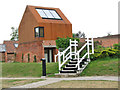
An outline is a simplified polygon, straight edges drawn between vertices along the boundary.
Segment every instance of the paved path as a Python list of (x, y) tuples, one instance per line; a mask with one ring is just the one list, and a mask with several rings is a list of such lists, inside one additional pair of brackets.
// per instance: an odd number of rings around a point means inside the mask
[(58, 79), (47, 79), (47, 80), (36, 82), (33, 83), (20, 86), (12, 87), (10, 88), (36, 88), (41, 86), (46, 85), (57, 82), (62, 81)]
[[(71, 77), (67, 78), (0, 78), (1, 79), (47, 79), (43, 81), (35, 82), (33, 83), (20, 86), (12, 87), (10, 88), (35, 88), (45, 85), (53, 83), (58, 82), (62, 80), (107, 80), (114, 81), (118, 81), (118, 77), (116, 76), (91, 76), (87, 77), (76, 77), (72, 78), (74, 77), (70, 78)], [(120, 80), (119, 79), (119, 81), (120, 81)]]

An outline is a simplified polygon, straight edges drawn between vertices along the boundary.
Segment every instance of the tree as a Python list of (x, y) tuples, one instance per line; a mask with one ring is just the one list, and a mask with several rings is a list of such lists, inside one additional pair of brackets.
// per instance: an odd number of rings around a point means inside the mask
[(110, 36), (111, 34), (111, 32), (109, 32), (108, 31), (107, 36)]
[[(68, 38), (58, 38), (56, 41), (57, 50), (58, 48), (61, 52), (62, 51), (68, 47), (70, 42), (69, 43), (70, 38), (73, 42), (73, 40), (77, 40), (79, 43), (79, 39), (77, 38), (72, 38), (66, 37)], [(61, 49), (63, 50), (60, 50)]]
[(13, 41), (14, 40), (18, 40), (19, 36), (18, 38), (18, 28), (15, 29), (14, 27), (11, 27), (12, 31), (11, 35), (10, 33), (11, 39), (9, 39)]
[(79, 33), (73, 33), (73, 38), (85, 38), (86, 36), (84, 32), (83, 33), (80, 31), (77, 32)]

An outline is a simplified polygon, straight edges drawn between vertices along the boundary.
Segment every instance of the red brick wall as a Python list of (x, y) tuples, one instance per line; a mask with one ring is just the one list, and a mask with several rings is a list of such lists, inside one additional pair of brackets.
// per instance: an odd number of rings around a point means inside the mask
[(7, 60), (8, 62), (12, 62), (15, 61), (15, 57), (14, 53), (8, 53), (7, 56), (8, 57)]
[(37, 42), (32, 42), (19, 44), (18, 49), (17, 47), (16, 57), (16, 61), (21, 62), (22, 62), (22, 53), (23, 55), (23, 62), (28, 62), (28, 53), (30, 56), (30, 62), (33, 62), (34, 60), (34, 56), (36, 55), (37, 62), (40, 62), (40, 59), (43, 58), (44, 58), (44, 49), (43, 44), (42, 46), (43, 41), (35, 41)]
[(48, 46), (53, 45), (51, 46), (56, 46), (56, 44), (55, 40), (44, 40), (43, 43), (44, 46)]
[(100, 42), (102, 46), (107, 47), (112, 47), (114, 45), (112, 44), (117, 44), (118, 42), (118, 38), (97, 38), (93, 40), (95, 41), (99, 41)]
[[(118, 44), (116, 43), (120, 42), (118, 38), (118, 36), (114, 37), (110, 36), (112, 37), (104, 37), (98, 38), (94, 38), (94, 41), (99, 41), (102, 46), (105, 47), (110, 47), (114, 45), (112, 44)], [(81, 42), (85, 42), (85, 38), (81, 38), (80, 41)]]

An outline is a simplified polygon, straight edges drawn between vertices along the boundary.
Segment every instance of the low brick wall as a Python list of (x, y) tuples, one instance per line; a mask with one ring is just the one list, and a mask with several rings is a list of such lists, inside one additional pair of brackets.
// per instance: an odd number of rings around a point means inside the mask
[[(118, 44), (120, 41), (120, 37), (119, 39), (120, 35), (111, 35), (113, 36), (108, 36), (104, 37), (94, 38), (94, 41), (99, 41), (100, 44), (104, 47), (112, 47), (114, 43), (115, 44)], [(80, 38), (80, 42), (85, 42), (85, 38)]]
[[(19, 62), (27, 62), (25, 63), (30, 62), (34, 62), (34, 58), (36, 55), (36, 60), (37, 62), (41, 62), (41, 60), (39, 59), (44, 58), (44, 46), (56, 46), (55, 40), (45, 40), (43, 41), (38, 41), (23, 43), (19, 44), (19, 45), (16, 52), (16, 61)], [(53, 47), (55, 48), (49, 47), (53, 49), (53, 61), (55, 61), (54, 55), (56, 55), (58, 51), (55, 47)], [(29, 61), (28, 58), (28, 53), (29, 55)]]
[(28, 62), (28, 55), (29, 53), (29, 59), (30, 61), (29, 62), (33, 62), (34, 60), (34, 56), (36, 56), (36, 61), (39, 62), (40, 62), (40, 59), (44, 57), (44, 49), (43, 44), (42, 46), (43, 41), (38, 41), (36, 42), (32, 42), (19, 44), (18, 49), (17, 47), (16, 57), (16, 61), (21, 62)]

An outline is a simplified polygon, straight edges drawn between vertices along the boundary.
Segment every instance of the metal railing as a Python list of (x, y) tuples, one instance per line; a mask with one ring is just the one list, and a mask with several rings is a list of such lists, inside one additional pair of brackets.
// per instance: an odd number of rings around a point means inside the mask
[[(70, 40), (70, 46), (66, 48), (63, 52), (58, 51), (58, 53), (59, 54), (55, 55), (55, 62), (58, 60), (56, 60), (58, 57), (59, 65), (59, 70), (61, 70), (61, 68), (68, 60), (72, 58), (72, 56), (75, 56), (76, 59), (77, 45), (78, 47), (78, 41), (74, 40), (76, 41), (71, 41), (71, 38)], [(72, 51), (72, 49), (74, 46), (74, 51)]]
[[(87, 56), (88, 56), (87, 59), (90, 60), (90, 54), (95, 54), (94, 53), (94, 42), (92, 37), (91, 39), (91, 41), (88, 37), (87, 40), (84, 41), (87, 41), (80, 50), (76, 53), (78, 62), (77, 63), (78, 70), (80, 70), (80, 61), (81, 63), (83, 59)], [(85, 47), (87, 47), (87, 51), (82, 57), (81, 59), (80, 56), (79, 56), (82, 50), (84, 50)], [(92, 47), (92, 52), (90, 53), (90, 44)]]
[[(71, 60), (73, 55), (74, 57), (74, 58), (78, 60), (77, 64), (75, 65), (79, 68), (77, 69), (80, 70), (80, 65), (79, 65), (86, 56), (89, 56), (86, 58), (90, 59), (90, 54), (93, 54), (94, 52), (94, 45), (93, 38), (91, 39), (87, 38), (86, 42), (87, 41), (84, 45), (83, 45), (81, 49), (77, 51), (78, 41), (74, 40), (76, 41), (71, 41), (71, 38), (70, 41), (70, 46), (67, 48), (62, 52), (58, 51), (58, 53), (59, 54), (55, 55), (55, 63), (57, 59), (58, 56), (59, 66), (59, 70), (61, 70), (61, 68), (70, 58)], [(83, 51), (86, 46), (87, 48), (87, 53), (84, 54), (82, 58), (80, 58), (80, 54), (82, 51), (82, 49)], [(90, 45), (92, 45), (92, 53), (90, 53)], [(71, 49), (75, 48), (74, 49), (74, 50)]]

